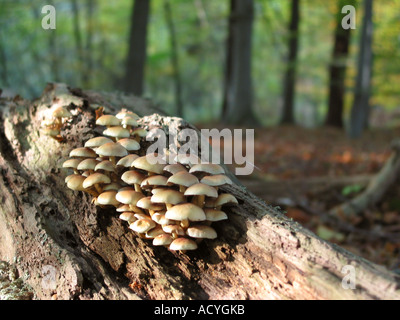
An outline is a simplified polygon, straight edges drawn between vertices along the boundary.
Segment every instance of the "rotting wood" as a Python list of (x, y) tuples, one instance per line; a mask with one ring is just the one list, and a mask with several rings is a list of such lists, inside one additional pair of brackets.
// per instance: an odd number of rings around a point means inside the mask
[[(2, 199), (0, 212), (0, 259), (14, 263), (18, 271), (33, 289), (37, 299), (286, 299), (400, 299), (398, 275), (319, 238), (311, 232), (289, 219), (239, 184), (224, 188), (239, 199), (241, 205), (228, 211), (230, 220), (214, 224), (219, 236), (216, 240), (204, 240), (198, 250), (182, 254), (170, 252), (164, 248), (150, 246), (146, 240), (137, 237), (118, 217), (113, 209), (106, 209), (92, 206), (90, 196), (67, 189), (64, 182), (66, 171), (59, 168), (71, 149), (79, 146), (93, 135), (95, 109), (101, 104), (107, 113), (113, 113), (124, 107), (133, 110), (143, 117), (142, 124), (166, 129), (171, 126), (181, 129), (192, 126), (181, 119), (161, 116), (149, 101), (114, 93), (103, 93), (69, 88), (63, 84), (49, 84), (39, 99), (34, 101), (1, 99), (0, 132), (0, 192)], [(67, 106), (71, 112), (77, 114), (62, 132), (65, 138), (62, 144), (40, 133), (41, 114), (55, 101)], [(356, 290), (344, 289), (342, 267), (352, 265), (356, 273)], [(43, 286), (44, 270), (49, 266), (55, 269), (54, 285)]]

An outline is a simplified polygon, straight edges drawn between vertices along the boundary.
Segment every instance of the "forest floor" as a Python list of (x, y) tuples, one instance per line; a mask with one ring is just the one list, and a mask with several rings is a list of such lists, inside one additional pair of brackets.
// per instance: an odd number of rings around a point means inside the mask
[[(324, 239), (337, 244), (356, 254), (396, 272), (400, 272), (400, 178), (388, 191), (378, 205), (347, 221), (338, 216), (339, 225), (326, 224), (324, 218), (329, 209), (350, 199), (362, 191), (370, 180), (381, 168), (391, 153), (390, 142), (400, 136), (400, 128), (388, 129), (373, 129), (365, 133), (361, 138), (352, 140), (347, 137), (343, 131), (331, 128), (309, 129), (294, 127), (255, 128), (255, 169), (251, 175), (238, 177), (247, 188), (273, 206), (279, 206), (288, 217), (292, 218)], [(198, 125), (199, 129), (206, 126)], [(223, 141), (219, 146), (223, 148)]]

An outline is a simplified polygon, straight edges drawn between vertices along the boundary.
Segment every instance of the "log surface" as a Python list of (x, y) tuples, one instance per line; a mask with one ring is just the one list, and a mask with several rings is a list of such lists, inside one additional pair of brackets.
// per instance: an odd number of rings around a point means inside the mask
[[(239, 199), (240, 205), (228, 210), (229, 220), (215, 223), (218, 239), (202, 241), (198, 250), (185, 253), (171, 252), (162, 247), (152, 247), (149, 241), (137, 237), (118, 216), (114, 209), (95, 207), (89, 195), (67, 189), (64, 182), (66, 170), (61, 168), (71, 149), (80, 146), (94, 134), (95, 111), (101, 104), (108, 114), (128, 107), (143, 117), (143, 124), (148, 128), (157, 127), (167, 131), (170, 126), (180, 129), (193, 127), (182, 119), (164, 116), (150, 101), (115, 93), (104, 93), (72, 89), (63, 84), (49, 84), (39, 99), (31, 102), (18, 97), (12, 99), (0, 99), (0, 260), (14, 263), (19, 275), (33, 288), (36, 299), (254, 299), (400, 299), (400, 277), (384, 268), (372, 263), (321, 239), (264, 202), (239, 184), (225, 188)], [(55, 102), (66, 105), (74, 116), (62, 132), (64, 139), (61, 143), (43, 134), (40, 128), (44, 113)], [(347, 289), (342, 285), (345, 274), (341, 271), (345, 265), (354, 266), (356, 289)], [(53, 270), (52, 277), (49, 282), (48, 270)]]

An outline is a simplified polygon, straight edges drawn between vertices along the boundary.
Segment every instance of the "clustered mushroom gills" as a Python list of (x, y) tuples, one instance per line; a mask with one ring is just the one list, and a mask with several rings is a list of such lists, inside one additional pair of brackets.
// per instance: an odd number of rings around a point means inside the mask
[(214, 239), (218, 236), (211, 224), (229, 218), (223, 210), (226, 206), (239, 204), (233, 195), (221, 191), (220, 186), (233, 183), (220, 165), (209, 163), (197, 163), (191, 154), (189, 157), (176, 156), (173, 163), (152, 163), (147, 156), (139, 156), (140, 142), (145, 136), (146, 130), (138, 126), (138, 116), (132, 112), (123, 110), (116, 115), (102, 115), (97, 118), (96, 125), (104, 127), (103, 136), (99, 136), (86, 141), (83, 146), (72, 150), (69, 154), (70, 158), (63, 163), (63, 167), (73, 171), (65, 180), (67, 187), (73, 190), (86, 192), (93, 196), (93, 203), (100, 206), (114, 206), (121, 219), (128, 223), (130, 229), (134, 231), (142, 238), (151, 240), (154, 246), (163, 246), (171, 250), (185, 251), (197, 249), (199, 242), (203, 239)]

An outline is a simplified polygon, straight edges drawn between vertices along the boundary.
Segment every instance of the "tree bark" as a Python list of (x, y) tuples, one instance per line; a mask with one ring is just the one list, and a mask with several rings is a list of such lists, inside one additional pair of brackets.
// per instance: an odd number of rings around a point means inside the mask
[(283, 105), (283, 111), (282, 115), (281, 124), (294, 124), (294, 105), (297, 62), (298, 44), (299, 29), (300, 13), (300, 0), (292, 0), (291, 11), (291, 16), (289, 26), (289, 51), (288, 56), (285, 76), (284, 80)]
[(124, 90), (128, 93), (132, 93), (139, 96), (143, 95), (144, 87), (145, 65), (147, 54), (147, 31), (150, 8), (150, 0), (134, 0), (134, 3), (132, 11), (130, 32), (129, 45), (129, 50), (127, 56), (125, 76), (123, 84)]
[(373, 24), (372, 17), (373, 5), (372, 0), (364, 0), (364, 16), (361, 37), (359, 57), (357, 75), (354, 100), (351, 112), (351, 115), (349, 133), (350, 137), (355, 138), (359, 137), (368, 126), (370, 89), (372, 74), (372, 61), (373, 57), (372, 48), (372, 44)]
[(222, 120), (232, 124), (257, 124), (258, 122), (253, 113), (253, 100), (251, 66), (252, 38), (252, 29), (254, 14), (254, 5), (253, 0), (231, 0), (231, 4), (228, 29), (228, 34), (226, 52), (226, 59), (224, 83), (224, 93), (222, 109)]
[[(68, 88), (65, 84), (48, 84), (39, 100), (31, 101), (20, 99), (0, 99), (0, 191), (2, 202), (0, 209), (0, 260), (14, 263), (19, 275), (26, 275), (26, 281), (33, 288), (36, 299), (279, 299), (400, 299), (400, 276), (321, 239), (264, 202), (237, 183), (223, 189), (237, 196), (240, 204), (227, 211), (229, 219), (214, 224), (219, 238), (200, 242), (198, 250), (185, 253), (174, 253), (162, 247), (152, 247), (147, 240), (137, 237), (118, 216), (114, 210), (91, 205), (91, 196), (67, 189), (64, 180), (67, 171), (61, 168), (71, 149), (82, 146), (84, 141), (94, 136), (95, 109), (103, 105), (107, 114), (113, 114), (123, 107), (133, 110), (143, 117), (140, 122), (148, 129), (159, 128), (167, 131), (169, 127), (179, 130), (194, 127), (182, 119), (162, 116), (150, 101), (115, 93), (105, 93)], [(73, 115), (60, 133), (65, 139), (60, 143), (43, 134), (40, 127), (45, 112), (56, 102), (67, 107)], [(342, 286), (343, 268), (346, 264), (354, 267), (356, 289), (346, 289)], [(53, 269), (50, 283), (46, 272)]]
[(340, 0), (338, 3), (338, 13), (336, 19), (335, 37), (331, 63), (330, 68), (330, 82), (328, 104), (328, 111), (325, 123), (326, 125), (341, 128), (343, 127), (343, 115), (345, 92), (345, 82), (347, 58), (349, 53), (349, 46), (351, 35), (351, 28), (345, 29), (343, 28), (341, 23), (343, 16), (341, 12), (342, 7), (347, 4), (355, 4)]

